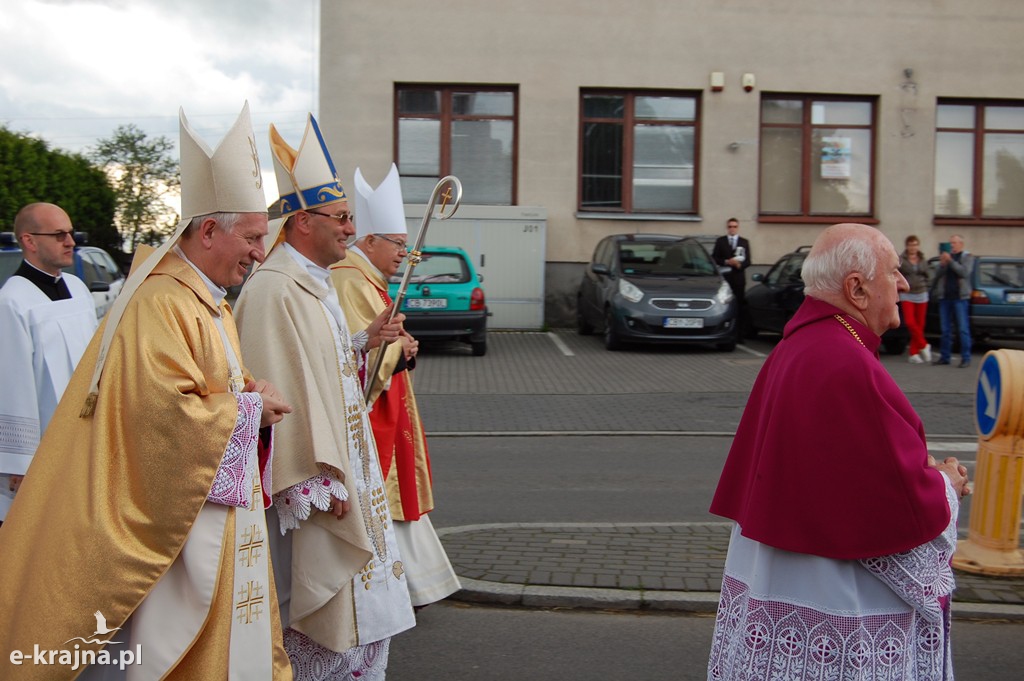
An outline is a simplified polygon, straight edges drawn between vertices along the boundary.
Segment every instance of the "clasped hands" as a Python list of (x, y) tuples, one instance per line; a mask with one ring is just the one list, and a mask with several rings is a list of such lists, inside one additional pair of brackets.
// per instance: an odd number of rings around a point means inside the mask
[(947, 457), (942, 463), (938, 463), (934, 456), (928, 455), (928, 465), (946, 474), (955, 490), (957, 491), (961, 498), (970, 495), (972, 490), (967, 476), (967, 470), (965, 466), (961, 465), (956, 457)]
[(292, 412), (292, 408), (285, 400), (282, 394), (271, 384), (264, 379), (248, 381), (242, 392), (255, 392), (261, 395), (263, 408), (261, 419), (261, 428), (276, 424), (282, 420), (285, 414)]

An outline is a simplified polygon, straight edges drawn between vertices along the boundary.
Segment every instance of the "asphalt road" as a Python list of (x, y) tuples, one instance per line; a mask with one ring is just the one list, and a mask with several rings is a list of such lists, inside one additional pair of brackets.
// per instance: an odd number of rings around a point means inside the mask
[[(456, 344), (425, 349), (416, 370), (416, 390), (429, 435), (437, 506), (431, 517), (437, 527), (510, 522), (657, 522), (718, 520), (706, 511), (749, 389), (773, 343), (759, 340), (730, 354), (697, 349), (635, 349), (621, 353), (604, 352), (599, 339), (563, 332), (492, 334), (487, 357), (475, 358)], [(642, 678), (649, 681), (703, 679), (714, 620), (700, 616), (502, 608), (443, 601), (419, 612), (417, 627), (393, 640), (388, 676), (391, 681), (538, 680), (582, 681)], [(976, 377), (973, 371), (906, 364), (905, 358), (883, 357), (883, 362), (917, 408), (934, 443), (962, 449), (956, 454), (970, 462)], [(954, 659), (958, 680), (1019, 680), (1024, 661), (1024, 624), (957, 621), (954, 625)]]

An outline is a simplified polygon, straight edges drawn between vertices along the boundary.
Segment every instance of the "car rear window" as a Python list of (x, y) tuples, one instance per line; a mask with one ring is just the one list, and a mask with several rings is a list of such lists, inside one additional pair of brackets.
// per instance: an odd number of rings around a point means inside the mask
[[(471, 279), (470, 273), (464, 258), (457, 254), (441, 253), (423, 253), (421, 261), (414, 269), (410, 279), (410, 283), (468, 283)], [(390, 278), (392, 283), (400, 282), (404, 273), (404, 268)]]
[(997, 262), (983, 261), (978, 264), (978, 281), (980, 286), (1019, 288), (1024, 288), (1024, 260), (1015, 262)]

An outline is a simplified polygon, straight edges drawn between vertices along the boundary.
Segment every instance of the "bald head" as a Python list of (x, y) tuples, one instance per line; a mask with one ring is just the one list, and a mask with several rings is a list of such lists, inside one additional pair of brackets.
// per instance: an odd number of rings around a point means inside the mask
[(74, 252), (73, 225), (67, 213), (58, 206), (50, 203), (33, 203), (25, 206), (17, 213), (14, 223), (14, 229), (17, 240), (22, 249), (24, 259), (36, 268), (55, 276), (59, 275), (62, 268), (70, 266), (73, 262)]
[(832, 304), (859, 319), (880, 335), (887, 329), (899, 326), (898, 299), (900, 291), (908, 290), (907, 282), (898, 271), (899, 258), (891, 242), (877, 229), (863, 224), (841, 223), (828, 228), (819, 235), (805, 261), (802, 270), (806, 294)]
[(70, 225), (71, 221), (66, 212), (54, 203), (37, 202), (28, 204), (21, 208), (14, 219), (14, 233), (20, 243), (23, 235), (33, 232), (48, 231), (48, 227), (57, 223)]

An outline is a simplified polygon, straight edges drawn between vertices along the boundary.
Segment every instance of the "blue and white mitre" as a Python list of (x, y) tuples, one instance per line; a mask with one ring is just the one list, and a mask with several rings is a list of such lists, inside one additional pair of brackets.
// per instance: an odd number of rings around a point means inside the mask
[(348, 200), (320, 129), (314, 117), (310, 113), (302, 140), (297, 150), (287, 145), (272, 123), (269, 130), (271, 150), (280, 198), (278, 202), (283, 219), (298, 211), (316, 208)]

